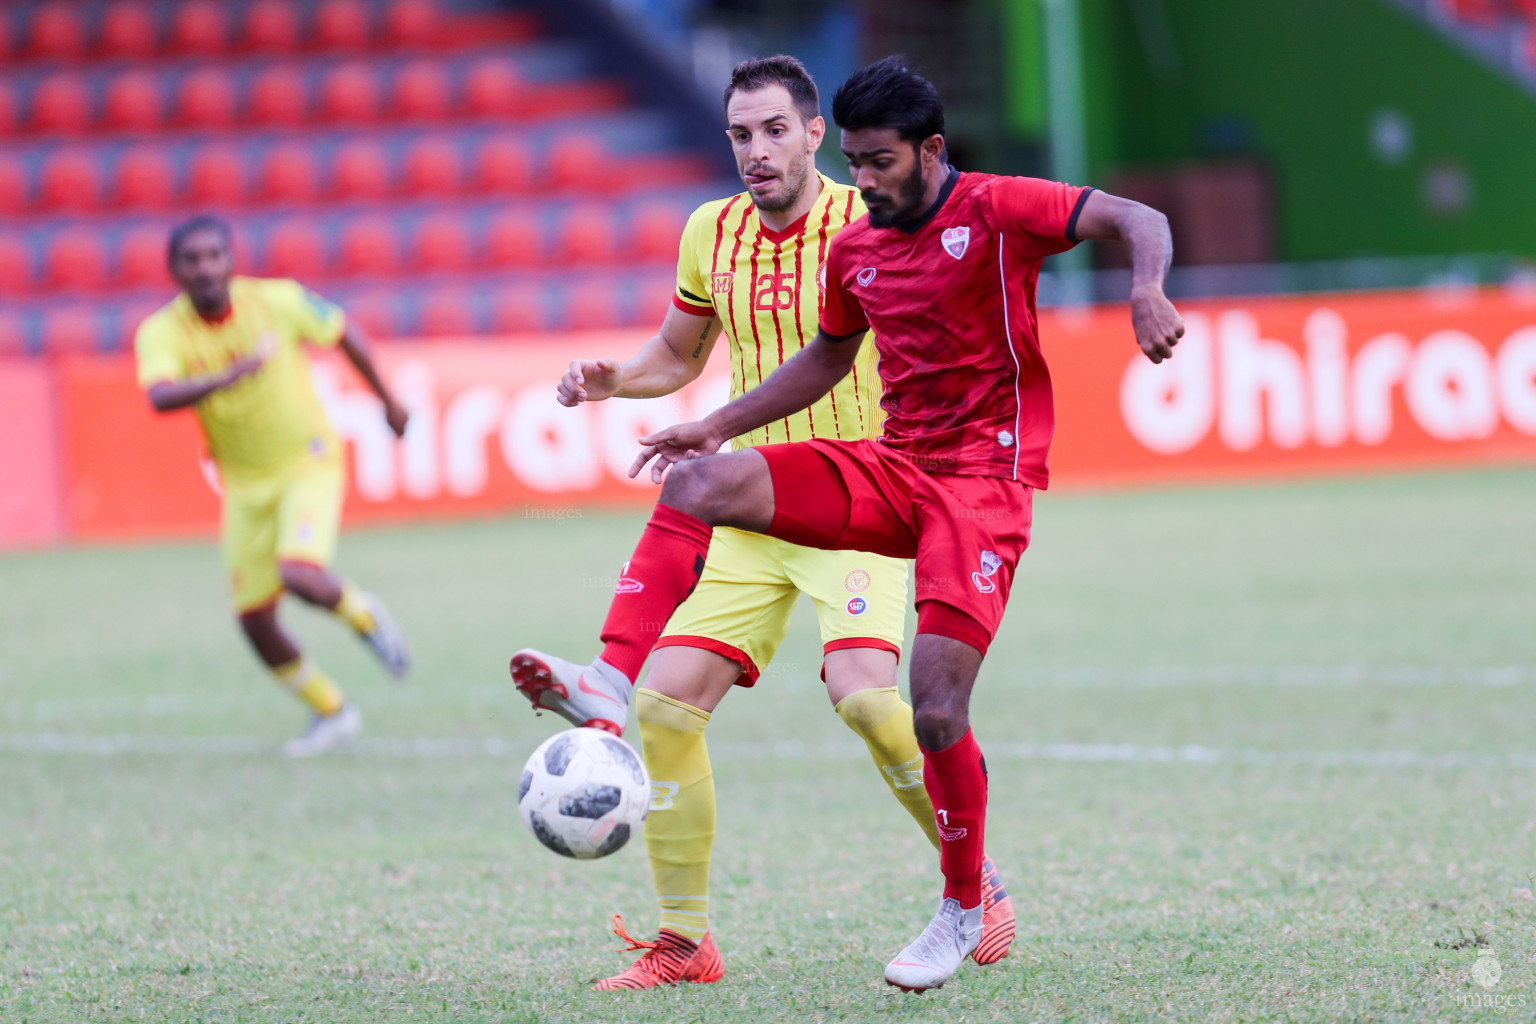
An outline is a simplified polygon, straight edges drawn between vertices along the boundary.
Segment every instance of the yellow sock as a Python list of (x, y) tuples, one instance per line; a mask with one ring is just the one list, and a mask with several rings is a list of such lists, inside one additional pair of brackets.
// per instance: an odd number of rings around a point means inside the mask
[(644, 832), (661, 914), (661, 927), (698, 942), (708, 930), (708, 887), (710, 860), (716, 822), (715, 792), (704, 734), (710, 714), (646, 688), (635, 690), (635, 702), (645, 759), (652, 779), (653, 800)]
[(324, 715), (333, 714), (341, 708), (346, 700), (344, 694), (335, 682), (306, 658), (302, 657), (270, 669), (281, 684), (317, 713)]
[(334, 613), (359, 633), (366, 633), (374, 629), (375, 621), (363, 598), (363, 593), (352, 582), (344, 582), (342, 589), (342, 596), (334, 609)]
[(898, 800), (924, 831), (935, 848), (939, 848), (936, 819), (931, 802), (923, 783), (923, 756), (915, 738), (912, 709), (900, 696), (896, 687), (862, 689), (848, 695), (836, 705), (835, 710), (847, 725), (864, 740), (882, 776)]

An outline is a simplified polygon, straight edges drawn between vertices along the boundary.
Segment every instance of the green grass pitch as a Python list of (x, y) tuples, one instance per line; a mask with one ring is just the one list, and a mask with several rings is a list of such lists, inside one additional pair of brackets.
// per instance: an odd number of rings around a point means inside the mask
[(416, 646), (415, 677), (392, 685), (339, 625), (292, 606), (286, 617), (364, 710), (366, 730), (357, 754), (292, 764), (275, 752), (304, 716), (255, 666), (227, 613), (215, 547), (197, 543), (10, 554), (0, 565), (0, 1021), (42, 1021), (1451, 1021), (1532, 1019), (1536, 989), (1536, 470), (1512, 469), (1276, 485), (1043, 495), (1006, 624), (986, 664), (973, 711), (992, 774), (989, 843), (1021, 914), (1013, 957), (985, 970), (968, 964), (943, 991), (908, 997), (881, 983), (882, 964), (926, 923), (939, 892), (935, 858), (824, 699), (813, 619), (802, 606), (782, 655), (755, 690), (732, 694), (710, 728), (720, 805), (712, 920), (729, 972), (715, 987), (593, 994), (587, 983), (627, 964), (607, 926), (616, 911), (641, 935), (656, 925), (641, 843), (601, 862), (570, 863), (540, 848), (516, 817), (515, 784), (525, 755), (560, 722), (534, 717), (507, 684), (506, 657), (525, 643), (585, 658), (641, 519), (588, 513), (352, 532), (343, 539), (340, 568), (387, 599)]

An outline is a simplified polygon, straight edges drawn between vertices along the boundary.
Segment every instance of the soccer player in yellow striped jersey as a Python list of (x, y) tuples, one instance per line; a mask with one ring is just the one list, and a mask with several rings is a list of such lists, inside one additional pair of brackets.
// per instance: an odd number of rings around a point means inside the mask
[[(681, 981), (712, 982), (723, 976), (723, 960), (709, 930), (709, 862), (715, 827), (715, 797), (704, 732), (712, 712), (733, 685), (753, 686), (784, 638), (790, 613), (802, 592), (815, 604), (823, 641), (822, 675), (837, 714), (865, 741), (882, 780), (935, 845), (939, 845), (933, 809), (922, 784), (922, 755), (913, 733), (912, 712), (895, 687), (909, 583), (906, 561), (860, 552), (812, 550), (737, 529), (716, 528), (697, 587), (668, 623), (653, 653), (639, 650), (617, 665), (600, 659), (585, 669), (530, 649), (513, 656), (513, 679), (538, 708), (555, 711), (574, 723), (622, 730), (639, 667), (650, 654), (650, 674), (632, 696), (655, 793), (644, 833), (661, 913), (656, 942), (628, 942), (646, 952), (628, 970), (598, 983), (598, 989), (636, 989)], [(728, 130), (746, 192), (701, 206), (690, 218), (681, 241), (674, 302), (657, 334), (629, 359), (576, 360), (558, 385), (561, 404), (667, 395), (700, 376), (721, 332), (727, 339), (734, 397), (756, 386), (814, 336), (819, 321), (822, 268), (832, 237), (865, 212), (857, 191), (818, 174), (813, 159), (825, 131), (814, 83), (798, 60), (782, 55), (738, 64), (725, 95)], [(882, 416), (873, 342), (865, 338), (854, 371), (807, 411), (731, 441), (736, 448), (813, 438), (878, 438)], [(1012, 935), (1012, 910), (999, 883), (992, 901)]]
[(335, 614), (359, 634), (394, 676), (404, 674), (410, 662), (404, 640), (380, 601), (332, 572), (344, 486), (341, 448), (312, 385), (304, 344), (339, 347), (381, 399), (385, 419), (398, 436), (409, 419), (374, 369), (364, 335), (337, 307), (292, 281), (234, 277), (230, 228), (218, 218), (196, 217), (174, 228), (169, 243), (169, 266), (182, 294), (141, 323), (134, 340), (139, 380), (156, 412), (193, 408), (219, 473), (223, 503), (221, 543), (235, 609), (243, 633), (276, 679), (312, 710), (310, 726), (284, 748), (291, 756), (313, 756), (349, 742), (361, 728), (358, 709), (277, 623), (277, 602), (284, 591)]

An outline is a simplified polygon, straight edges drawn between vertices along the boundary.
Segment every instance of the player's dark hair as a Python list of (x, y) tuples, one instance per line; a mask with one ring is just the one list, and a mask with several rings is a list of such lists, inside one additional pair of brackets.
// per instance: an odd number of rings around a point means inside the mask
[(844, 131), (890, 128), (896, 131), (900, 139), (917, 144), (931, 136), (944, 134), (944, 112), (937, 91), (931, 82), (907, 67), (903, 57), (894, 54), (860, 69), (839, 87), (834, 96), (832, 106), (834, 123)]
[(768, 57), (748, 59), (737, 64), (733, 70), (730, 82), (724, 90), (723, 101), (727, 108), (735, 90), (752, 91), (776, 84), (786, 88), (804, 123), (820, 115), (819, 94), (814, 81), (801, 61), (790, 55), (776, 55)]
[(189, 236), (200, 231), (211, 230), (216, 232), (221, 236), (227, 247), (233, 247), (233, 232), (228, 222), (219, 217), (208, 214), (200, 214), (181, 222), (173, 227), (169, 235), (167, 253), (168, 263), (174, 266), (179, 250)]

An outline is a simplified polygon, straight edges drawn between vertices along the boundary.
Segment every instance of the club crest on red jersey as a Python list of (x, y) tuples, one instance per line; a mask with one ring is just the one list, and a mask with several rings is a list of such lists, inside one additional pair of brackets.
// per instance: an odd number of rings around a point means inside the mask
[(713, 274), (713, 292), (716, 294), (729, 293), (732, 291), (734, 279), (734, 273), (730, 272), (718, 272)]
[(867, 267), (862, 270), (856, 275), (856, 279), (859, 285), (867, 287), (875, 278), (877, 274), (877, 268), (871, 267)]
[(941, 240), (944, 250), (958, 260), (962, 258), (968, 247), (969, 237), (969, 227), (952, 227), (944, 230), (941, 236)]
[(827, 282), (828, 265), (825, 260), (819, 266), (816, 277), (818, 289), (823, 292), (825, 291)]

